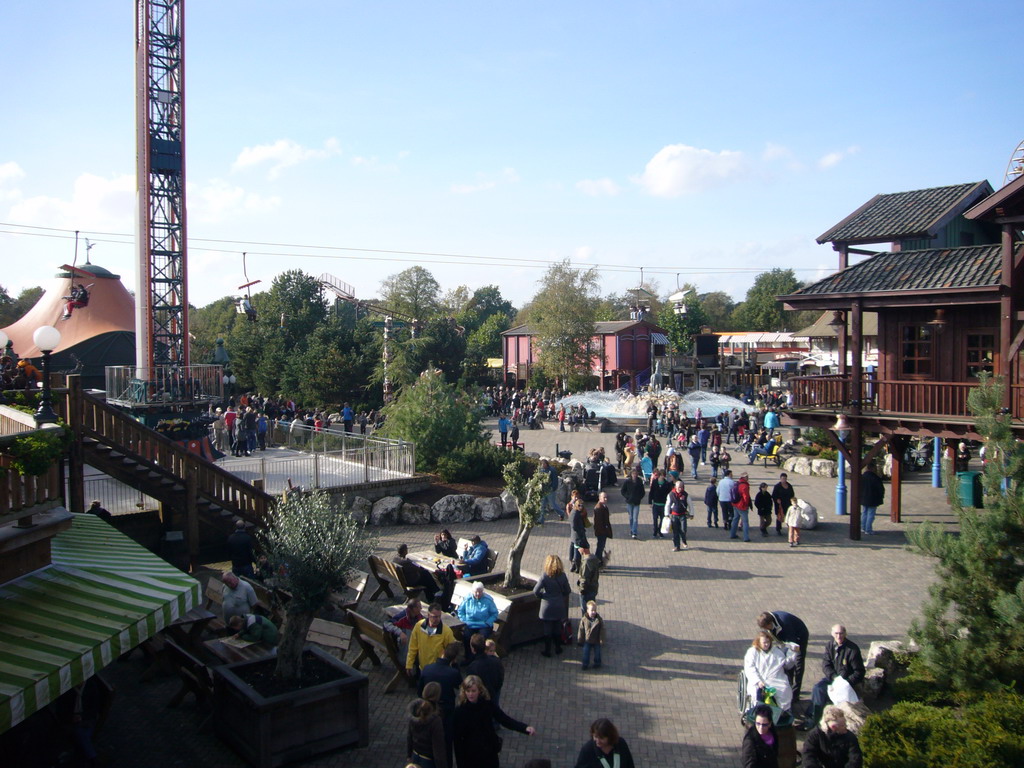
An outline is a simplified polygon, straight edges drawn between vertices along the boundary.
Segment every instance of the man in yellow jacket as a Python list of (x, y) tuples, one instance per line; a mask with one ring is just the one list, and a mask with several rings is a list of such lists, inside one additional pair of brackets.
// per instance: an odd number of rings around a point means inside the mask
[(406, 666), (407, 674), (411, 677), (417, 673), (417, 668), (421, 670), (438, 659), (442, 654), (446, 646), (455, 640), (452, 630), (442, 623), (443, 609), (438, 603), (433, 603), (429, 606), (427, 617), (417, 623), (410, 634)]

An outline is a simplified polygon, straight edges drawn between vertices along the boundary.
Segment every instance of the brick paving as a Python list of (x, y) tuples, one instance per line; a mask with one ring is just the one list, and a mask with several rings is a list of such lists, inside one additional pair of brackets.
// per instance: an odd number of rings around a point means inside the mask
[[(804, 691), (816, 682), (820, 655), (832, 623), (842, 621), (865, 652), (872, 639), (902, 639), (933, 579), (932, 561), (907, 551), (903, 529), (927, 518), (952, 524), (942, 491), (930, 488), (928, 473), (920, 472), (904, 485), (904, 523), (897, 526), (881, 515), (875, 525), (880, 534), (855, 543), (848, 538), (848, 518), (834, 515), (835, 480), (791, 476), (798, 493), (817, 507), (822, 521), (816, 530), (804, 532), (800, 548), (788, 548), (785, 536), (754, 537), (750, 543), (729, 539), (722, 529), (707, 529), (703, 523), (703, 503), (697, 505), (686, 552), (672, 553), (671, 540), (651, 540), (650, 522), (643, 526), (641, 540), (629, 540), (624, 503), (617, 487), (609, 489), (615, 537), (611, 567), (602, 575), (598, 603), (609, 628), (603, 670), (581, 671), (577, 647), (554, 659), (542, 658), (536, 645), (518, 647), (505, 658), (506, 680), (501, 702), (508, 713), (537, 727), (535, 737), (506, 732), (502, 760), (505, 766), (520, 766), (530, 757), (549, 757), (555, 766), (571, 766), (593, 718), (610, 716), (630, 744), (638, 766), (734, 767), (742, 734), (736, 710), (736, 677), (754, 633), (754, 617), (763, 609), (784, 609), (802, 617), (812, 632)], [(196, 733), (201, 716), (190, 699), (174, 711), (164, 707), (178, 686), (170, 676), (139, 684), (140, 656), (108, 668), (118, 688), (117, 703), (98, 745), (114, 765), (211, 766), (227, 768), (244, 764), (208, 730)], [(382, 695), (386, 672), (370, 670), (370, 748), (338, 751), (304, 765), (356, 768), (404, 767), (405, 710), (413, 695), (406, 690)], [(549, 429), (522, 433), (528, 451), (552, 452), (556, 443), (582, 457), (590, 447), (601, 445), (613, 456), (614, 435), (584, 432), (573, 434)], [(522, 566), (538, 572), (546, 553), (566, 555), (568, 524), (552, 521), (533, 531)], [(394, 527), (379, 529), (381, 552), (389, 552), (400, 542), (425, 549), (432, 540), (432, 527)], [(461, 525), (455, 535), (479, 532), (491, 546), (507, 554), (515, 528), (513, 520)], [(733, 465), (749, 469), (752, 485), (777, 479), (778, 469), (746, 465), (743, 459)], [(384, 601), (364, 602), (365, 611), (378, 617)], [(696, 495), (701, 500), (709, 471), (703, 471)], [(640, 521), (649, 520), (649, 506), (644, 506)]]

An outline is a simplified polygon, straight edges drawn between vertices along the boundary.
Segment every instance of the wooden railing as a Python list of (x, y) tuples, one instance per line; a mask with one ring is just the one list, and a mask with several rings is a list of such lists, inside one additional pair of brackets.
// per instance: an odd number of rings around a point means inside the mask
[(149, 460), (190, 488), (194, 476), (195, 494), (236, 514), (247, 521), (262, 525), (269, 509), (272, 497), (216, 465), (190, 452), (185, 448), (139, 423), (121, 411), (72, 385), (69, 391), (68, 408), (69, 422), (73, 429), (83, 437), (90, 438), (110, 447), (129, 458)]
[[(12, 459), (8, 456), (0, 454), (0, 525), (30, 517), (34, 514), (56, 506), (62, 501), (62, 490), (58, 463), (54, 461), (45, 474), (38, 476), (20, 474), (12, 466)], [(0, 404), (0, 443), (9, 444), (21, 437), (41, 430), (36, 426), (33, 415)], [(45, 426), (43, 430), (56, 427)]]
[[(850, 375), (797, 377), (787, 380), (794, 396), (794, 408), (842, 409), (852, 402), (859, 399), (863, 411), (970, 418), (967, 402), (968, 392), (977, 384), (966, 382), (905, 381), (875, 379), (871, 376), (862, 377), (859, 388), (851, 385)], [(1024, 413), (1021, 407), (1024, 403), (1024, 388), (1014, 386), (1015, 394), (1014, 413)]]

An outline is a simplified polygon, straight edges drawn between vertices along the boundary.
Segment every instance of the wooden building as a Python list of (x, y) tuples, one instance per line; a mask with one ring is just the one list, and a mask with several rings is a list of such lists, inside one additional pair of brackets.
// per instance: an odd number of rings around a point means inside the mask
[[(592, 357), (592, 373), (596, 380), (596, 386), (601, 392), (622, 388), (635, 392), (650, 381), (652, 359), (665, 355), (668, 341), (663, 329), (645, 320), (596, 322), (590, 342)], [(521, 388), (526, 387), (537, 361), (536, 333), (527, 325), (520, 325), (503, 332), (503, 365), (505, 386)]]
[[(818, 238), (818, 243), (830, 242), (839, 255), (839, 271), (782, 299), (788, 309), (831, 311), (835, 328), (842, 330), (839, 373), (790, 379), (795, 406), (790, 417), (795, 424), (827, 428), (834, 437), (838, 413), (850, 424), (847, 442), (835, 441), (851, 465), (850, 511), (851, 538), (860, 538), (859, 476), (864, 464), (888, 446), (893, 456), (892, 520), (899, 521), (902, 460), (907, 439), (915, 435), (950, 439), (979, 438), (967, 406), (967, 395), (983, 371), (1006, 378), (1005, 404), (1024, 433), (1024, 383), (1019, 354), (1024, 337), (1020, 296), (1022, 251), (1018, 242), (1024, 215), (1024, 176), (995, 193), (987, 181), (877, 196)], [(877, 312), (878, 369), (866, 376), (863, 363), (865, 312)], [(864, 433), (881, 436), (864, 461), (860, 456)], [(883, 243), (892, 245), (887, 251), (868, 251), (859, 246)], [(850, 255), (869, 257), (851, 265)]]

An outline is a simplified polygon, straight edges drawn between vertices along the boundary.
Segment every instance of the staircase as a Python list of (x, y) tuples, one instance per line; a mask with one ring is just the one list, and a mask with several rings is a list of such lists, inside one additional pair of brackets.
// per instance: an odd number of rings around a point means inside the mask
[(75, 431), (80, 452), (73, 450), (71, 486), (75, 487), (75, 471), (81, 471), (81, 464), (88, 464), (137, 490), (159, 500), (167, 507), (182, 514), (187, 522), (190, 553), (197, 556), (200, 522), (226, 533), (233, 528), (234, 519), (239, 518), (258, 526), (263, 526), (273, 501), (273, 497), (138, 422), (122, 411), (81, 390), (79, 376), (69, 376), (67, 411), (68, 424)]

